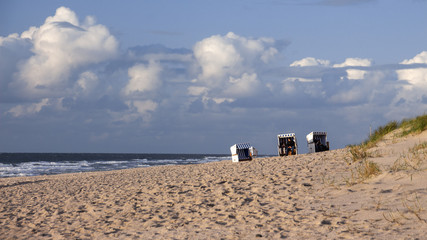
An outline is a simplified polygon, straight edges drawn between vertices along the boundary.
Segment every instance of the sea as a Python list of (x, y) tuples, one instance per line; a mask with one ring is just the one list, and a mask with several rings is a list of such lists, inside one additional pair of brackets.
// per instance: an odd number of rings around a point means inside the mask
[(231, 160), (231, 155), (219, 154), (152, 154), (108, 153), (0, 153), (0, 178), (28, 176), (47, 175), (70, 173), (102, 171), (136, 168), (142, 168), (163, 165), (177, 165), (198, 164), (226, 160)]

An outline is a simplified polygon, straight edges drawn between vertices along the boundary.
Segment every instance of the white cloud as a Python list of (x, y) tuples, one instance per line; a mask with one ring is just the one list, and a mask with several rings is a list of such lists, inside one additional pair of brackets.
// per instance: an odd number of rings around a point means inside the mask
[(129, 100), (124, 103), (128, 106), (128, 109), (124, 111), (108, 111), (111, 118), (114, 122), (122, 122), (128, 124), (134, 122), (138, 122), (138, 120), (142, 120), (141, 122), (148, 126), (152, 118), (152, 114), (158, 109), (159, 105), (158, 103), (151, 100)]
[(275, 41), (272, 39), (266, 38), (252, 39), (241, 37), (231, 32), (224, 36), (215, 35), (197, 42), (193, 48), (195, 57), (198, 64), (201, 68), (202, 72), (199, 76), (200, 81), (211, 87), (221, 87), (224, 83), (228, 81), (229, 77), (239, 77), (246, 73), (252, 74), (258, 63), (266, 63), (276, 56), (278, 50), (274, 47)]
[(162, 83), (159, 75), (162, 69), (160, 65), (151, 61), (148, 66), (141, 64), (137, 64), (132, 67), (128, 69), (128, 74), (130, 78), (128, 83), (123, 90), (125, 95), (130, 95), (138, 93), (141, 93), (149, 91), (153, 91), (160, 87)]
[(229, 98), (212, 98), (212, 99), (216, 104), (220, 104), (225, 102), (229, 102), (230, 103), (235, 101), (235, 99)]
[[(233, 39), (227, 36), (223, 37), (218, 35), (216, 35), (209, 38), (203, 40), (197, 43), (194, 47), (194, 54), (196, 58), (202, 69), (202, 73), (200, 77), (203, 81), (210, 78), (219, 78), (223, 76), (228, 73), (233, 73), (233, 71), (238, 71), (239, 65), (242, 63), (243, 59), (240, 55), (235, 47), (232, 43)], [(214, 84), (213, 82), (210, 84)]]
[(142, 119), (143, 123), (147, 124), (151, 121), (152, 117), (152, 113), (157, 109), (159, 104), (151, 100), (132, 100), (125, 103), (129, 106), (129, 111), (125, 113), (115, 113), (116, 117), (118, 117), (116, 120), (127, 122), (131, 122), (135, 121), (139, 119)]
[(309, 57), (296, 61), (289, 65), (292, 67), (299, 67), (316, 66), (329, 66), (330, 62), (331, 61), (319, 59), (316, 59), (312, 57)]
[(260, 83), (257, 77), (257, 74), (253, 73), (253, 74), (244, 73), (241, 77), (237, 78), (234, 78), (230, 76), (229, 81), (230, 84), (227, 89), (224, 90), (224, 95), (232, 98), (247, 97), (253, 95), (254, 95), (259, 88), (260, 87)]
[(65, 7), (61, 7), (56, 10), (56, 14), (54, 16), (50, 16), (46, 18), (45, 23), (63, 22), (67, 22), (74, 25), (78, 26), (79, 25), (79, 21), (75, 13), (69, 9)]
[(347, 74), (347, 78), (351, 80), (359, 80), (364, 79), (365, 75), (368, 72), (364, 70), (354, 69), (348, 69), (346, 70)]
[(80, 78), (77, 80), (76, 85), (77, 86), (79, 87), (84, 94), (89, 94), (98, 84), (99, 80), (97, 75), (92, 72), (88, 71), (87, 71), (80, 74)]
[(413, 69), (407, 69), (397, 70), (398, 79), (401, 80), (407, 81), (410, 85), (406, 87), (413, 89), (411, 88), (418, 87), (427, 87), (427, 68), (415, 68)]
[(37, 33), (38, 28), (34, 26), (31, 26), (28, 30), (23, 32), (20, 37), (20, 38), (25, 39), (32, 39), (33, 37), (33, 35), (36, 31)]
[(420, 63), (427, 64), (427, 51), (424, 51), (420, 53), (415, 56), (414, 58), (405, 60), (400, 63), (404, 64), (411, 64)]
[(270, 47), (264, 51), (261, 56), (261, 60), (265, 63), (267, 63), (277, 55), (279, 51), (277, 50), (279, 49), (272, 47)]
[[(399, 81), (405, 81), (409, 84), (404, 85), (403, 89), (396, 98), (396, 102), (401, 99), (404, 99), (411, 102), (418, 102), (422, 101), (422, 97), (427, 98), (427, 68), (423, 67), (416, 68), (402, 69), (396, 71)], [(419, 54), (417, 54), (414, 58), (405, 60), (400, 63), (404, 65), (417, 64), (427, 64), (427, 51), (424, 51)]]
[[(23, 33), (0, 37), (0, 107), (5, 114), (0, 114), (1, 123), (14, 121), (14, 117), (30, 116), (40, 122), (46, 117), (63, 125), (85, 122), (85, 129), (73, 125), (83, 133), (89, 124), (98, 130), (93, 133), (85, 133), (88, 140), (108, 140), (125, 132), (131, 135), (146, 131), (149, 140), (153, 132), (173, 132), (177, 137), (188, 136), (190, 142), (197, 136), (210, 136), (205, 139), (214, 139), (211, 134), (217, 135), (216, 141), (221, 142), (226, 138), (232, 141), (251, 136), (266, 134), (264, 140), (283, 130), (283, 119), (288, 119), (286, 126), (298, 128), (295, 132), (327, 127), (335, 131), (336, 137), (354, 126), (359, 128), (373, 119), (403, 116), (426, 109), (427, 93), (427, 68), (422, 65), (427, 63), (427, 52), (423, 52), (411, 59), (402, 61), (400, 65), (373, 66), (373, 60), (358, 58), (347, 58), (344, 62), (332, 65), (329, 60), (308, 57), (295, 61), (289, 66), (280, 66), (281, 62), (274, 62), (275, 58), (284, 59), (279, 52), (279, 40), (267, 38), (250, 38), (231, 33), (224, 35), (215, 35), (196, 42), (193, 49), (170, 49), (160, 45), (138, 46), (119, 53), (118, 43), (103, 25), (95, 25), (95, 18), (88, 17), (80, 23), (75, 13), (66, 8), (59, 8), (55, 15), (46, 19), (42, 26), (30, 28)], [(348, 120), (355, 121), (347, 125)]]
[(205, 94), (206, 94), (208, 89), (205, 87), (195, 86), (192, 86), (188, 87), (188, 94), (194, 96), (199, 96)]
[(46, 106), (50, 105), (49, 100), (50, 99), (45, 98), (40, 101), (40, 102), (32, 104), (20, 105), (18, 105), (12, 108), (7, 112), (15, 117), (21, 117), (23, 116), (35, 114), (39, 112)]
[(145, 100), (147, 101), (136, 101), (128, 102), (128, 104), (136, 108), (136, 111), (141, 114), (146, 114), (146, 113), (155, 111), (157, 109), (158, 105), (156, 102), (149, 100)]
[(347, 67), (351, 66), (355, 67), (356, 66), (362, 66), (367, 67), (372, 65), (372, 60), (368, 59), (356, 58), (347, 58), (343, 63), (339, 64), (335, 64), (332, 66), (336, 68), (343, 67)]
[(27, 31), (21, 34), (22, 38), (30, 39), (33, 44), (33, 56), (23, 63), (19, 70), (18, 77), (12, 85), (15, 91), (24, 91), (26, 95), (30, 95), (45, 96), (51, 94), (55, 95), (62, 90), (67, 87), (71, 71), (78, 68), (110, 59), (117, 54), (118, 46), (117, 40), (111, 35), (106, 27), (102, 25), (94, 25), (94, 20), (87, 20), (84, 24), (80, 24), (75, 13), (69, 9), (64, 7), (57, 8), (56, 15), (47, 18), (45, 22), (40, 28), (32, 27)]
[[(215, 103), (233, 102), (237, 99), (258, 95), (260, 91), (267, 89), (268, 82), (262, 83), (258, 76), (258, 72), (262, 72), (262, 69), (267, 66), (267, 63), (274, 59), (279, 52), (275, 45), (277, 44), (275, 40), (270, 38), (261, 38), (255, 39), (243, 37), (231, 32), (223, 36), (216, 35), (206, 38), (196, 43), (193, 48), (196, 65), (200, 67), (200, 72), (192, 84), (188, 89), (189, 94), (193, 96), (203, 96), (203, 99), (207, 99), (211, 100)], [(205, 107), (210, 105), (205, 103)]]
[(9, 43), (11, 43), (19, 39), (19, 35), (17, 33), (13, 33), (6, 37), (1, 37), (0, 35), (0, 46), (4, 46)]
[[(333, 66), (334, 68), (353, 67), (370, 67), (372, 64), (372, 60), (368, 59), (356, 58), (347, 58), (343, 63), (339, 64), (334, 64)], [(364, 79), (365, 74), (367, 74), (367, 71), (358, 69), (348, 69), (346, 70), (347, 74), (347, 78), (351, 80), (360, 80)]]
[(321, 78), (312, 78), (296, 77), (290, 77), (285, 80), (286, 82), (289, 81), (294, 82), (292, 81), (307, 82), (321, 82)]

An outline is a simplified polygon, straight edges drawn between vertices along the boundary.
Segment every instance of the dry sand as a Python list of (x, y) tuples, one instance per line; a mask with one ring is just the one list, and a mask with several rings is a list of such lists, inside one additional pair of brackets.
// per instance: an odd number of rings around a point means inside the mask
[[(349, 149), (342, 149), (326, 152), (285, 157), (260, 158), (249, 162), (234, 163), (227, 161), (185, 166), (165, 166), (117, 171), (0, 179), (0, 238), (5, 239), (219, 239), (278, 239), (282, 238), (297, 239), (387, 239), (425, 239), (427, 234), (427, 190), (426, 151), (413, 156), (408, 152), (410, 147), (427, 141), (427, 131), (419, 135), (396, 139), (391, 135), (376, 148), (371, 150), (372, 160), (378, 163), (383, 171), (380, 175), (361, 182), (356, 173), (357, 163), (352, 163)], [(421, 160), (413, 168), (408, 167), (421, 156)]]

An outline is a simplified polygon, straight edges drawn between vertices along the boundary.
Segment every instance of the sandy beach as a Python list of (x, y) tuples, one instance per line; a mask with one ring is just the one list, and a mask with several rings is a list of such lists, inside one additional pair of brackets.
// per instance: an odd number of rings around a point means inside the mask
[(284, 157), (258, 158), (251, 161), (235, 163), (226, 161), (195, 165), (175, 166), (164, 166), (114, 171), (0, 179), (0, 235), (2, 239), (282, 239), (424, 239), (427, 234), (427, 148), (410, 149), (427, 141), (427, 131), (417, 135), (397, 138), (390, 134), (374, 148), (370, 150), (369, 160), (377, 163), (381, 170), (379, 175), (366, 179), (358, 178), (358, 164), (353, 162), (348, 148), (325, 152)]

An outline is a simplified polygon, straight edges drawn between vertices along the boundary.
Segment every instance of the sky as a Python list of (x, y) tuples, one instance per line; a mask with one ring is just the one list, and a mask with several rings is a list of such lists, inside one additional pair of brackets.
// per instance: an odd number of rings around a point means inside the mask
[(296, 133), (300, 153), (307, 152), (306, 135), (313, 131), (327, 131), (331, 150), (366, 141), (370, 131), (393, 120), (400, 120), (425, 114), (427, 109), (427, 0), (214, 0), (168, 0), (146, 1), (81, 0), (65, 1), (0, 0), (0, 152), (81, 152), (114, 153), (230, 153), (230, 145), (249, 142), (262, 154), (277, 154), (277, 135), (283, 133)]

